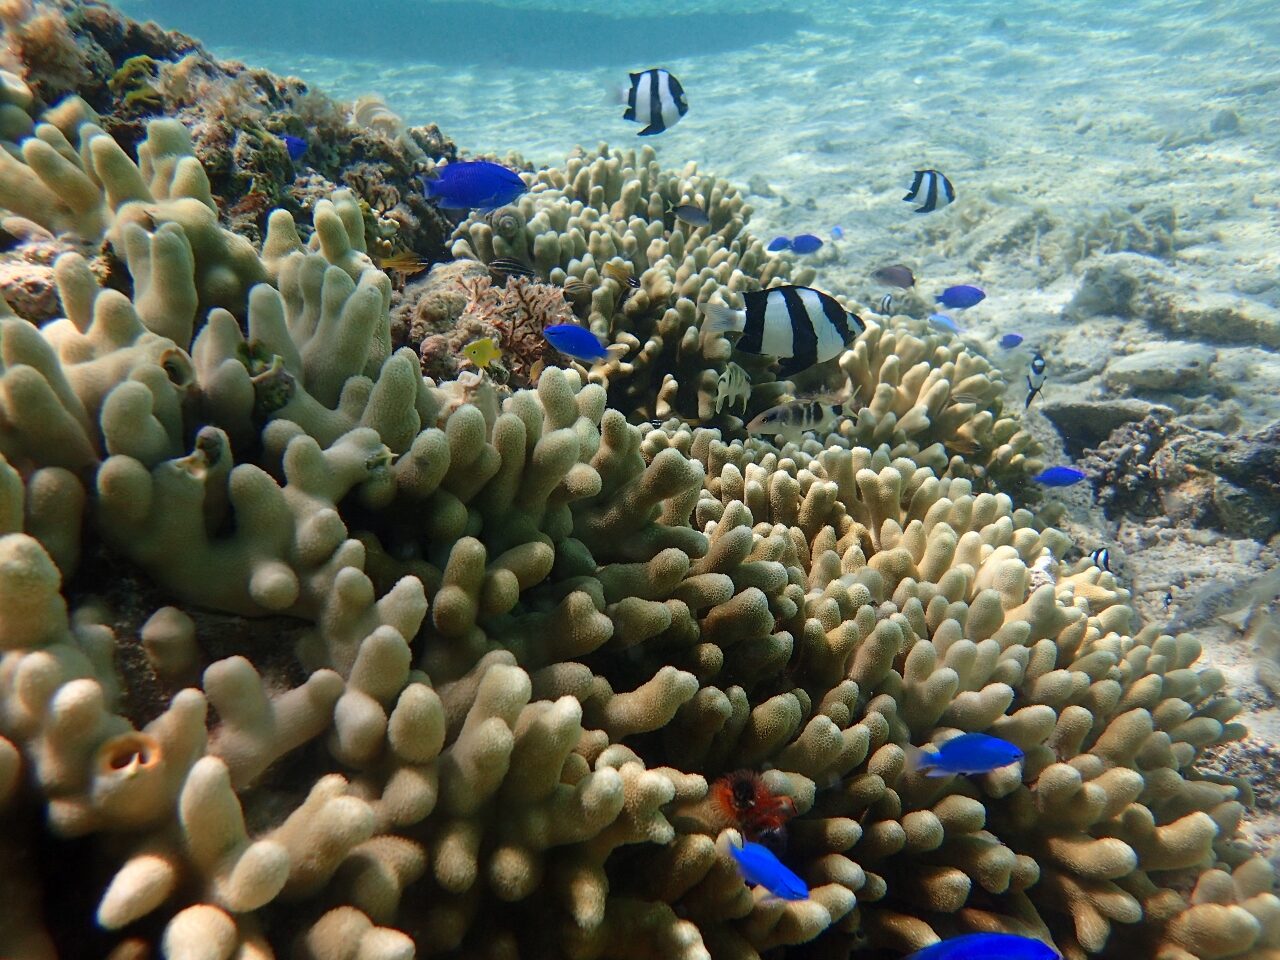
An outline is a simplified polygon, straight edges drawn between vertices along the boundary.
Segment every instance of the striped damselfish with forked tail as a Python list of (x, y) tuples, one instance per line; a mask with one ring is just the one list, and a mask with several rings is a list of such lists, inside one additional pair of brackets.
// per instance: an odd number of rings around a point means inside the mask
[(949, 938), (909, 954), (904, 960), (1060, 960), (1060, 955), (1051, 947), (1040, 940), (1019, 934), (988, 932), (978, 932)]
[(784, 441), (799, 442), (805, 432), (825, 433), (830, 431), (843, 414), (842, 405), (823, 404), (818, 401), (805, 399), (785, 402), (761, 412), (746, 425), (747, 433), (755, 435), (772, 435), (780, 437)]
[(742, 294), (746, 308), (739, 311), (721, 303), (704, 303), (701, 308), (706, 318), (703, 327), (704, 333), (742, 333), (734, 348), (742, 352), (779, 358), (783, 377), (838, 356), (857, 334), (866, 328), (861, 318), (847, 311), (831, 296), (808, 287), (786, 285)]
[(982, 733), (970, 732), (951, 739), (931, 750), (927, 749), (921, 750), (916, 760), (916, 768), (929, 777), (937, 777), (955, 774), (977, 774), (986, 773), (1019, 761), (1023, 756), (1022, 750), (1008, 741)]
[(915, 209), (914, 213), (928, 213), (950, 204), (955, 198), (955, 192), (952, 184), (945, 175), (935, 169), (915, 170), (913, 180), (908, 192), (902, 199), (908, 202), (920, 202), (921, 206)]
[(664, 68), (651, 68), (646, 70), (629, 74), (630, 84), (619, 91), (619, 100), (628, 106), (622, 118), (645, 125), (638, 135), (647, 136), (658, 134), (675, 125), (688, 111), (688, 103), (682, 87), (677, 78)]

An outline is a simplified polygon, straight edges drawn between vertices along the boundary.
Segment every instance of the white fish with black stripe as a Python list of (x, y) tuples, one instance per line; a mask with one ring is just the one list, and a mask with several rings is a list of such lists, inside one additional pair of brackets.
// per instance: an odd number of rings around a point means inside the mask
[(703, 333), (741, 333), (734, 347), (741, 352), (777, 358), (784, 378), (838, 356), (866, 326), (860, 317), (845, 310), (834, 297), (808, 287), (787, 285), (742, 294), (745, 306), (741, 311), (720, 303), (706, 303), (701, 306), (705, 317)]
[(955, 192), (953, 186), (945, 175), (934, 169), (914, 171), (914, 177), (908, 193), (902, 199), (908, 202), (918, 202), (922, 205), (915, 209), (914, 213), (929, 213), (946, 206), (955, 200)]
[(799, 443), (805, 433), (810, 432), (825, 434), (830, 432), (843, 414), (843, 407), (838, 404), (824, 404), (816, 400), (804, 399), (781, 403), (760, 413), (747, 424), (746, 431), (753, 435), (773, 435), (783, 442)]
[(645, 125), (638, 136), (653, 136), (675, 125), (688, 112), (688, 103), (683, 89), (677, 78), (664, 68), (651, 68), (646, 70), (629, 74), (630, 84), (619, 89), (616, 95), (617, 102), (627, 106), (622, 118)]
[(1106, 572), (1111, 572), (1110, 561), (1110, 555), (1108, 547), (1101, 547), (1089, 553), (1089, 560), (1098, 568)]

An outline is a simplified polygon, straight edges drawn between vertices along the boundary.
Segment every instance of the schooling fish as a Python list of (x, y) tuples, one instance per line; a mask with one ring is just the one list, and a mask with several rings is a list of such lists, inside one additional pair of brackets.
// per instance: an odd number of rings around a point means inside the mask
[(805, 432), (828, 433), (843, 414), (842, 406), (838, 405), (825, 405), (813, 400), (794, 400), (779, 404), (760, 413), (746, 425), (747, 433), (755, 435), (771, 435), (780, 437), (783, 441), (799, 442)]
[(916, 762), (917, 768), (927, 776), (938, 777), (953, 774), (981, 774), (1007, 766), (1023, 758), (1022, 750), (1008, 741), (982, 733), (966, 733), (945, 742), (932, 750), (921, 750)]
[(639, 72), (629, 74), (630, 84), (623, 89), (621, 99), (628, 106), (622, 118), (645, 125), (638, 136), (648, 136), (660, 133), (677, 123), (688, 112), (688, 103), (684, 91), (676, 77), (664, 68), (652, 68)]
[(517, 173), (502, 165), (486, 161), (458, 161), (438, 168), (436, 179), (422, 179), (425, 194), (446, 209), (465, 209), (474, 208), (489, 210), (509, 204), (528, 189)]
[(893, 299), (891, 294), (885, 294), (881, 299), (879, 303), (879, 313), (886, 316), (892, 315), (891, 311), (893, 304)]
[(871, 275), (873, 279), (881, 283), (906, 289), (915, 285), (915, 277), (910, 268), (901, 264), (896, 264), (877, 269)]
[(815, 235), (809, 234), (802, 234), (794, 237), (791, 241), (791, 250), (796, 253), (803, 254), (807, 254), (815, 252), (823, 246), (823, 241)]
[(1032, 478), (1035, 482), (1048, 487), (1063, 487), (1072, 485), (1086, 479), (1086, 475), (1078, 469), (1062, 466), (1054, 466), (1043, 471)]
[(306, 152), (308, 147), (308, 143), (305, 139), (284, 134), (279, 136), (284, 144), (290, 160), (295, 162), (301, 159)]
[(671, 208), (671, 212), (680, 220), (695, 227), (709, 227), (711, 222), (707, 212), (696, 204), (686, 203)]
[(743, 842), (741, 846), (731, 840), (729, 849), (745, 881), (750, 884), (763, 886), (773, 895), (786, 900), (806, 900), (809, 896), (809, 888), (802, 879), (782, 863), (773, 852), (759, 843)]
[(939, 313), (933, 313), (928, 318), (931, 323), (937, 326), (958, 334), (961, 332), (954, 320), (945, 314)]
[(766, 249), (770, 252), (777, 252), (791, 248), (791, 243), (790, 239), (784, 236), (777, 236), (768, 245)]
[(1093, 551), (1089, 555), (1090, 561), (1096, 566), (1106, 572), (1111, 572), (1109, 549), (1104, 546)]
[(1021, 334), (1011, 333), (1002, 336), (998, 342), (1000, 347), (1006, 349), (1011, 349), (1016, 347), (1022, 343), (1024, 338)]
[(1051, 947), (1039, 940), (1017, 934), (984, 932), (960, 935), (931, 945), (908, 955), (904, 960), (1060, 960), (1059, 954)]
[(934, 169), (914, 171), (914, 178), (907, 194), (903, 197), (904, 201), (922, 203), (920, 207), (916, 208), (915, 213), (928, 213), (950, 204), (956, 198), (953, 186), (946, 176)]
[(723, 304), (706, 303), (701, 306), (706, 319), (702, 329), (708, 333), (742, 332), (735, 347), (742, 352), (779, 358), (782, 375), (787, 376), (839, 355), (850, 341), (866, 327), (861, 318), (846, 311), (832, 296), (807, 287), (788, 285), (743, 293), (745, 310), (735, 310)]
[(608, 350), (590, 330), (573, 324), (560, 324), (545, 327), (542, 332), (546, 340), (561, 353), (578, 360), (591, 361), (603, 359), (609, 355)]
[(491, 337), (483, 337), (469, 343), (462, 348), (462, 354), (475, 366), (482, 369), (487, 368), (489, 364), (501, 356), (501, 350), (496, 340)]
[(957, 285), (948, 288), (940, 295), (935, 298), (936, 302), (953, 309), (963, 309), (971, 307), (985, 299), (986, 295), (981, 289), (970, 285)]

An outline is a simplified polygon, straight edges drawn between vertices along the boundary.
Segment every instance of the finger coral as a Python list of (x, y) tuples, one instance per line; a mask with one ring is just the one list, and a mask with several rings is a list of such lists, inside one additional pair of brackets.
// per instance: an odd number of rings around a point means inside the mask
[[(1239, 706), (1193, 640), (1142, 626), (1111, 573), (1061, 564), (1070, 541), (983, 484), (1031, 455), (1014, 422), (996, 416), (991, 371), (960, 349), (896, 329), (873, 327), (837, 363), (869, 409), (831, 438), (781, 448), (679, 420), (641, 426), (657, 394), (625, 407), (611, 376), (546, 366), (531, 389), (501, 389), (485, 376), (424, 381), (412, 351), (391, 349), (390, 284), (368, 256), (359, 201), (339, 191), (315, 210), (316, 233), (305, 245), (287, 213), (272, 213), (262, 251), (227, 238), (177, 130), (157, 121), (137, 163), (87, 130), (111, 202), (63, 210), (60, 228), (98, 230), (122, 252), (118, 289), (103, 289), (77, 254), (57, 261), (63, 318), (43, 327), (0, 318), (0, 842), (0, 953), (10, 956), (161, 954), (169, 958), (478, 956), (751, 958), (812, 942), (823, 955), (913, 951), (960, 932), (1007, 931), (1043, 938), (1072, 960), (1136, 949), (1164, 958), (1264, 957), (1280, 948), (1280, 902), (1271, 868), (1238, 841), (1247, 795), (1197, 765), (1207, 747), (1244, 736)], [(678, 188), (652, 162), (599, 155), (541, 175), (510, 251), (471, 222), (462, 241), (533, 258), (546, 280), (591, 277), (618, 255), (643, 268), (640, 292), (679, 320), (737, 269), (766, 284), (775, 274), (741, 231), (742, 207), (707, 178)], [(730, 852), (722, 781), (811, 895), (787, 902), (745, 885)], [(1024, 761), (982, 775), (926, 777), (909, 757), (960, 732), (984, 732), (1015, 744)], [(679, 200), (689, 189), (703, 199), (721, 238), (690, 254), (655, 200)], [(205, 210), (121, 222), (125, 204), (159, 209), (186, 199)], [(619, 317), (608, 279), (590, 322), (612, 326)], [(69, 157), (33, 176), (89, 176)], [(960, 441), (990, 449), (979, 477)], [(626, 229), (597, 226), (607, 204)]]

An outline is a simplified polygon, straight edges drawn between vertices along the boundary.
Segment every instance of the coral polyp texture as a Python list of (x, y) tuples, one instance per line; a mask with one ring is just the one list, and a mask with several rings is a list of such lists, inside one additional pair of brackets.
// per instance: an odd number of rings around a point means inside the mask
[[(1272, 868), (1240, 839), (1249, 787), (1197, 767), (1204, 750), (1244, 735), (1237, 703), (1193, 640), (1142, 626), (1116, 578), (1086, 561), (1068, 565), (1069, 539), (983, 485), (1027, 455), (1010, 420), (974, 412), (997, 391), (991, 371), (961, 349), (907, 330), (873, 325), (834, 366), (869, 405), (833, 435), (779, 448), (652, 407), (659, 383), (623, 410), (616, 372), (543, 366), (533, 387), (514, 389), (470, 370), (442, 383), (422, 378), (416, 351), (393, 348), (390, 281), (371, 261), (363, 208), (346, 190), (317, 203), (306, 242), (286, 210), (271, 213), (261, 248), (227, 230), (179, 125), (155, 120), (134, 159), (88, 119), (71, 134), (39, 125), (0, 174), (59, 199), (26, 214), (112, 249), (108, 286), (81, 253), (66, 252), (52, 265), (61, 317), (43, 325), (0, 316), (0, 945), (4, 957), (357, 957), (736, 958), (903, 954), (965, 931), (1010, 931), (1042, 938), (1071, 960), (1136, 952), (1163, 960), (1278, 956), (1280, 911)], [(645, 308), (681, 326), (710, 288), (773, 280), (751, 240), (739, 249), (741, 202), (706, 179), (694, 187), (632, 187), (622, 159), (600, 155), (536, 177), (520, 233), (545, 280), (558, 283), (623, 256), (639, 273)], [(734, 827), (713, 785), (736, 770), (756, 771), (788, 839), (781, 858), (810, 886), (808, 899), (784, 902), (744, 883), (729, 849)], [(925, 777), (911, 757), (962, 732), (988, 732), (1020, 747), (1024, 761), (980, 776)], [(656, 226), (690, 188), (724, 236), (690, 253)], [(626, 333), (608, 279), (587, 316), (616, 342)], [(652, 349), (706, 350), (692, 325), (665, 337)], [(601, 232), (596, 212), (608, 201), (627, 235)], [(990, 454), (971, 470), (962, 441)], [(497, 244), (473, 221), (466, 242)]]

